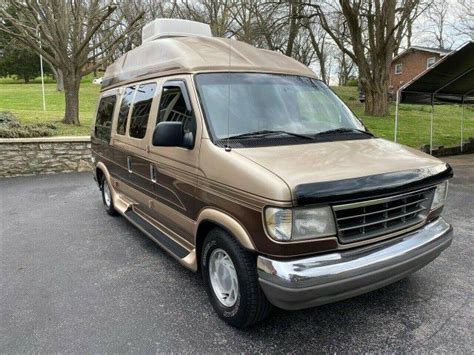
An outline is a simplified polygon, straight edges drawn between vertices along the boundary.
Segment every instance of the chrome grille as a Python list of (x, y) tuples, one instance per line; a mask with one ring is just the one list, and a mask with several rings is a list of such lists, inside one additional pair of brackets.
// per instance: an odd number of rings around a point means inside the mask
[(383, 198), (333, 206), (338, 232), (338, 238), (341, 243), (349, 243), (368, 239), (406, 229), (420, 223), (426, 219), (430, 208), (434, 192), (434, 188), (429, 190), (418, 191), (410, 193)]

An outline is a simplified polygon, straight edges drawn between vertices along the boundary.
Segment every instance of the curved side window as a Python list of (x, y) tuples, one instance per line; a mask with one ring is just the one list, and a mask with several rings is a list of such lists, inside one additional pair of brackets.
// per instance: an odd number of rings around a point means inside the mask
[(156, 83), (151, 83), (147, 84), (142, 84), (138, 86), (134, 101), (131, 117), (129, 132), (130, 137), (141, 139), (145, 137), (148, 121), (149, 115), (151, 108), (153, 99), (155, 95), (156, 89)]
[(126, 88), (121, 102), (120, 109), (118, 116), (117, 125), (117, 134), (121, 135), (125, 135), (126, 131), (127, 121), (133, 98), (135, 90), (135, 86), (131, 86)]
[(115, 95), (111, 96), (107, 96), (102, 98), (99, 104), (95, 125), (95, 137), (105, 142), (109, 142), (111, 134), (112, 119), (116, 101), (116, 96)]

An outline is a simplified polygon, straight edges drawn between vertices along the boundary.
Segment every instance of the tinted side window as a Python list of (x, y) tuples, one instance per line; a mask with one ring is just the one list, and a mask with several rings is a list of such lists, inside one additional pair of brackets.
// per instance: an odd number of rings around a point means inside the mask
[(157, 123), (165, 121), (172, 121), (183, 122), (184, 133), (192, 132), (195, 133), (196, 124), (192, 112), (187, 110), (185, 101), (180, 87), (171, 86), (163, 88), (158, 114)]
[(102, 98), (99, 104), (96, 120), (95, 127), (95, 135), (97, 138), (107, 142), (110, 140), (111, 133), (112, 119), (115, 105), (116, 101), (116, 95), (112, 96), (109, 96)]
[(126, 88), (126, 89), (123, 95), (123, 96), (118, 117), (117, 126), (117, 134), (124, 135), (125, 135), (126, 131), (127, 121), (128, 116), (132, 102), (133, 97), (135, 89), (135, 85), (134, 86)]
[(148, 119), (153, 99), (156, 89), (156, 83), (151, 83), (149, 84), (142, 84), (138, 86), (137, 91), (134, 102), (133, 107), (131, 118), (130, 127), (129, 133), (131, 137), (138, 138), (142, 139), (145, 135), (147, 127)]

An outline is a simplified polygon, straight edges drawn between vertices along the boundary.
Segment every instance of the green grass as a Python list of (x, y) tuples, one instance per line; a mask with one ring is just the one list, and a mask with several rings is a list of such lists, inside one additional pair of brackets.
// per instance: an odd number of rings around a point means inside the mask
[[(58, 126), (58, 135), (89, 135), (92, 118), (99, 92), (99, 86), (91, 84), (92, 76), (86, 76), (82, 81), (80, 95), (80, 126), (73, 126), (60, 123), (64, 113), (64, 94), (56, 92), (55, 84), (51, 79), (47, 79), (45, 84), (46, 94), (46, 112), (42, 110), (41, 84), (39, 78), (28, 84), (9, 78), (0, 79), (0, 111), (10, 111), (24, 123), (55, 122)], [(431, 107), (419, 105), (400, 105), (398, 141), (403, 144), (418, 148), (424, 144), (429, 144), (430, 116)], [(364, 105), (358, 102), (357, 87), (333, 87), (334, 90), (363, 121), (369, 129), (378, 136), (393, 140), (395, 106), (391, 104), (389, 117), (372, 117), (364, 115)], [(438, 145), (450, 145), (459, 144), (460, 139), (461, 109), (458, 105), (435, 106), (433, 144)], [(474, 110), (472, 106), (465, 108), (464, 138), (474, 137)]]
[(80, 108), (79, 117), (81, 124), (80, 126), (68, 125), (60, 122), (64, 115), (64, 93), (57, 92), (55, 83), (50, 79), (46, 80), (45, 87), (46, 111), (43, 112), (41, 83), (39, 79), (27, 84), (8, 78), (0, 79), (0, 111), (10, 111), (23, 123), (27, 124), (45, 122), (53, 122), (57, 124), (58, 128), (58, 135), (89, 135), (93, 113), (97, 102), (100, 86), (91, 84), (92, 77), (88, 76), (82, 80), (80, 92)]
[[(429, 144), (431, 106), (401, 104), (399, 110), (398, 135), (398, 142), (412, 147), (419, 148), (425, 144)], [(378, 136), (391, 140), (394, 140), (395, 110), (395, 104), (390, 104), (390, 115), (386, 117), (380, 117), (366, 116), (364, 113), (364, 104), (358, 102), (357, 87), (333, 87), (333, 89), (341, 98), (365, 124), (368, 128)], [(433, 144), (446, 146), (453, 145), (459, 145), (461, 136), (461, 119), (462, 111), (460, 105), (436, 105), (434, 109), (433, 132)], [(464, 134), (463, 136), (465, 141), (470, 137), (474, 137), (474, 107), (465, 105), (464, 128)]]

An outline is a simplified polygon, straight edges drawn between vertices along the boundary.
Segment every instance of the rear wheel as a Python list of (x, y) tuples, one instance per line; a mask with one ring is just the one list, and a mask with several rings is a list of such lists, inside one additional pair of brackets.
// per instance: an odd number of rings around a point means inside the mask
[(260, 287), (258, 280), (256, 266), (256, 256), (250, 253), (240, 246), (227, 232), (217, 228), (210, 231), (205, 240), (202, 251), (201, 264), (202, 274), (211, 303), (219, 316), (229, 324), (238, 328), (243, 328), (254, 324), (266, 318), (270, 314), (271, 306)]
[(107, 213), (112, 216), (117, 216), (118, 212), (115, 210), (113, 202), (111, 189), (107, 180), (104, 175), (101, 181), (100, 188), (102, 196), (104, 207)]

